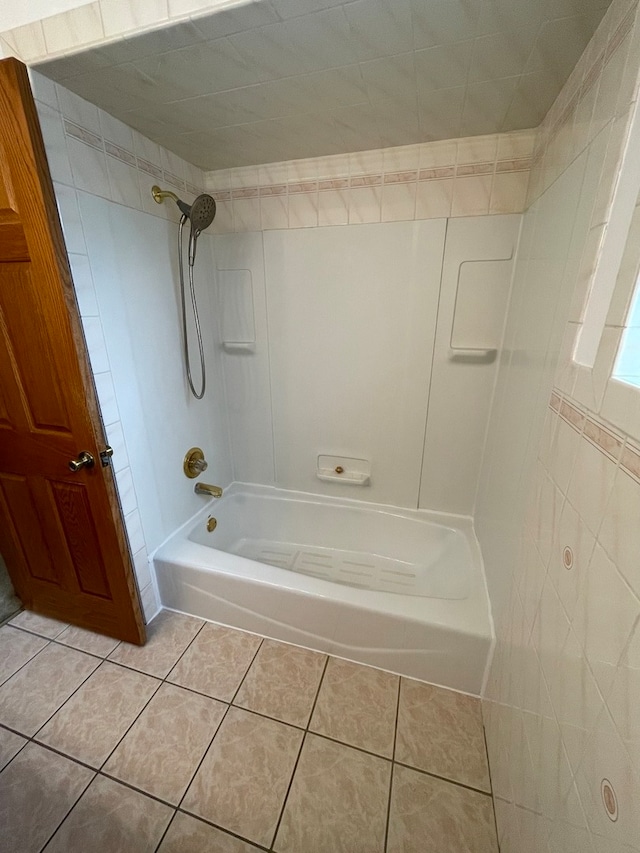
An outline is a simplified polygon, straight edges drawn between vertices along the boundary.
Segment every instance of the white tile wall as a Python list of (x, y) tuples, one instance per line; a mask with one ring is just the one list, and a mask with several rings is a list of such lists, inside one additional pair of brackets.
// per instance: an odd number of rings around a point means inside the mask
[[(103, 283), (106, 266), (87, 245), (86, 234), (91, 225), (85, 211), (87, 198), (102, 198), (102, 204), (123, 212), (114, 216), (119, 220), (126, 210), (139, 216), (144, 209), (158, 219), (177, 221), (179, 214), (167, 205), (143, 204), (141, 188), (150, 194), (150, 181), (163, 183), (166, 177), (160, 164), (180, 176), (176, 188), (181, 194), (202, 192), (203, 177), (201, 172), (159, 148), (91, 104), (33, 72), (31, 76), (76, 292), (103, 420), (114, 453), (113, 466), (145, 616), (148, 621), (158, 609), (159, 601), (148, 563), (147, 539), (153, 549), (159, 542), (153, 538), (156, 528), (149, 518), (155, 514), (155, 504), (149, 504), (146, 474), (131, 468), (128, 447), (140, 432), (142, 425), (133, 423), (128, 396), (131, 379), (114, 375), (108, 351), (112, 341), (121, 338), (125, 318), (124, 299), (114, 324), (96, 289), (96, 269)], [(68, 26), (93, 27), (96, 3), (78, 15), (69, 14)], [(158, 253), (158, 242), (142, 240), (141, 227), (135, 226), (128, 233), (140, 232), (136, 245), (143, 257), (155, 257)], [(220, 460), (214, 464), (224, 482), (229, 480), (228, 453), (222, 450)], [(163, 419), (170, 424), (170, 412), (175, 418), (180, 406), (174, 393)], [(178, 329), (175, 296), (170, 288), (169, 304)], [(131, 271), (126, 269), (118, 273), (118, 281), (130, 281)], [(48, 29), (49, 39), (62, 37), (60, 30)], [(165, 520), (173, 530), (179, 521), (170, 517)], [(113, 273), (106, 286), (112, 293), (115, 277)], [(171, 466), (180, 469), (180, 460), (173, 455)], [(155, 490), (171, 493), (172, 489), (161, 484)], [(187, 429), (184, 433), (185, 451), (190, 442)], [(223, 423), (217, 434), (224, 436), (227, 428)], [(181, 366), (179, 347), (173, 356)], [(162, 238), (162, 244), (169, 244), (170, 234)], [(171, 258), (166, 265), (170, 283)], [(142, 515), (148, 519), (145, 533)], [(153, 458), (154, 452), (147, 452), (146, 458)], [(155, 175), (147, 174), (156, 165)], [(113, 247), (111, 256), (119, 254)], [(224, 437), (218, 445), (224, 447)], [(208, 301), (204, 310), (209, 313)]]
[(205, 175), (206, 186), (216, 197), (220, 211), (213, 226), (216, 232), (243, 231), (400, 221), (522, 212), (525, 206), (535, 131), (524, 131), (358, 152), (348, 155), (337, 155), (210, 172)]
[[(497, 631), (497, 644), (484, 709), (501, 851), (551, 853), (570, 850), (608, 853), (640, 850), (640, 759), (637, 748), (637, 683), (640, 615), (637, 520), (640, 503), (640, 454), (628, 432), (638, 435), (640, 407), (599, 408), (606, 379), (596, 372), (581, 391), (571, 364), (572, 346), (597, 244), (589, 235), (606, 217), (624, 138), (617, 120), (635, 96), (640, 59), (636, 2), (614, 0), (591, 44), (543, 124), (534, 157), (529, 198), (534, 202), (525, 217), (506, 332), (507, 347), (499, 371), (479, 494), (477, 528), (485, 559)], [(602, 785), (611, 784), (617, 800), (617, 818), (606, 813)], [(614, 309), (620, 316), (636, 277), (628, 274), (625, 294), (617, 293)], [(606, 329), (603, 346), (613, 351), (616, 337)]]

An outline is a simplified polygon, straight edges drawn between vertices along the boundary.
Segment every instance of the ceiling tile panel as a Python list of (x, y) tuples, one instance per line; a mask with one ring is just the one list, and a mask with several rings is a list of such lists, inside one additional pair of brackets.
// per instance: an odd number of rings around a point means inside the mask
[(273, 9), (271, 3), (259, 1), (260, 2), (252, 2), (229, 9), (224, 9), (215, 14), (196, 18), (193, 23), (205, 40), (213, 40), (277, 22), (281, 19)]
[(206, 170), (396, 146), (538, 126), (610, 4), (607, 0), (292, 0), (257, 0), (40, 64), (39, 70), (159, 143)]
[(284, 20), (289, 18), (293, 18), (342, 5), (345, 0), (270, 0), (270, 4), (279, 17)]
[(511, 33), (507, 42), (503, 33), (482, 36), (477, 38), (473, 46), (473, 55), (469, 77), (469, 83), (478, 83), (490, 80), (519, 75), (526, 66), (536, 43), (538, 26), (517, 29)]
[(508, 34), (523, 28), (538, 28), (545, 18), (545, 0), (485, 0), (481, 5), (477, 31), (477, 36), (498, 33)]
[(419, 49), (469, 40), (476, 35), (477, 26), (481, 5), (467, 0), (438, 0), (428, 3), (423, 0), (412, 0), (411, 4), (414, 39), (414, 48)]
[(351, 28), (352, 37), (359, 60), (364, 60), (406, 52), (413, 49), (413, 32), (411, 8), (411, 0), (358, 0), (343, 6)]
[(313, 90), (313, 98), (310, 104), (312, 110), (314, 104), (320, 109), (329, 109), (367, 102), (370, 98), (361, 68), (358, 64), (344, 67), (331, 69), (310, 74), (308, 78)]
[(416, 79), (418, 94), (424, 91), (429, 91), (463, 85), (467, 82), (472, 57), (473, 43), (467, 41), (438, 46), (416, 51), (415, 56)]
[(360, 67), (368, 99), (372, 102), (395, 98), (403, 102), (415, 103), (417, 90), (414, 52), (363, 62)]
[(156, 56), (146, 58), (132, 63), (139, 73), (137, 80), (141, 78), (145, 81), (144, 99), (158, 103), (168, 103), (186, 97), (208, 94), (257, 83), (261, 78), (260, 70), (256, 63), (246, 63), (227, 38), (212, 42), (207, 42)]
[[(461, 127), (461, 136), (471, 136), (479, 134), (491, 134), (497, 128), (502, 128), (514, 96), (519, 77), (512, 77), (503, 79), (471, 84), (467, 87)], [(472, 133), (468, 132), (470, 128), (474, 129)]]
[(253, 69), (255, 73), (256, 81), (264, 81), (302, 74), (306, 71), (301, 61), (300, 54), (295, 45), (291, 44), (290, 36), (285, 23), (277, 23), (228, 37), (229, 41), (245, 63)]
[(520, 77), (502, 129), (504, 131), (517, 130), (539, 125), (555, 99), (555, 79), (548, 73), (543, 71), (524, 75)]
[(462, 86), (453, 88), (424, 93), (419, 97), (418, 106), (421, 135), (421, 141), (433, 141), (441, 139), (453, 139), (461, 135), (460, 130), (466, 87)]
[(353, 64), (358, 60), (347, 17), (341, 7), (290, 20), (282, 25), (289, 44), (294, 45), (305, 71), (316, 71)]

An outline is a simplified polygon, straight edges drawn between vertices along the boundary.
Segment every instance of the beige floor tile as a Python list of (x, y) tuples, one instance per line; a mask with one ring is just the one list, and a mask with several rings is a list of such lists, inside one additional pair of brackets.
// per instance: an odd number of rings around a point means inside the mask
[(97, 776), (83, 795), (45, 849), (47, 853), (81, 853), (96, 851), (100, 853), (154, 853), (174, 811), (169, 807), (102, 776)]
[(157, 679), (108, 662), (104, 662), (51, 719), (37, 735), (37, 740), (98, 769), (105, 761), (161, 683)]
[(166, 676), (202, 626), (203, 620), (165, 610), (160, 612), (147, 627), (147, 643), (143, 646), (137, 646), (122, 642), (109, 656), (109, 659), (162, 679)]
[(100, 660), (75, 650), (51, 643), (0, 687), (0, 722), (30, 737), (44, 724), (95, 669), (100, 664)]
[(171, 803), (179, 803), (218, 727), (228, 706), (215, 700), (169, 684), (163, 684), (104, 767), (104, 772)]
[(0, 727), (0, 770), (2, 770), (7, 764), (20, 750), (27, 742), (26, 739), (4, 728)]
[(490, 791), (490, 785), (481, 713), (480, 701), (473, 697), (403, 678), (401, 686), (395, 759), (398, 761), (485, 791)]
[(57, 638), (58, 643), (59, 642), (90, 654), (96, 655), (100, 657), (106, 657), (119, 645), (119, 641), (109, 637), (74, 626), (68, 626)]
[(307, 735), (295, 774), (274, 847), (280, 853), (383, 853), (386, 819), (391, 769), (389, 761), (313, 735)]
[(260, 853), (257, 848), (182, 812), (178, 811), (157, 853)]
[(37, 853), (42, 847), (94, 776), (91, 771), (66, 758), (30, 742), (15, 758), (0, 775), (0, 853)]
[(392, 757), (398, 692), (398, 677), (376, 669), (330, 657), (310, 725), (311, 730), (335, 739), (387, 757)]
[(9, 624), (22, 628), (36, 634), (50, 639), (54, 639), (67, 627), (67, 623), (45, 617), (31, 611), (24, 610), (19, 613), (11, 620)]
[(5, 625), (0, 628), (0, 685), (48, 644), (47, 640)]
[(395, 764), (392, 791), (387, 853), (493, 853), (498, 853), (492, 802), (491, 797)]
[(281, 723), (232, 707), (225, 718), (183, 801), (183, 808), (249, 840), (268, 847), (272, 841), (303, 736), (301, 731)]
[(326, 659), (326, 655), (266, 639), (263, 643), (241, 687), (234, 704), (298, 726), (306, 727), (309, 719)]
[(204, 627), (194, 642), (168, 676), (169, 681), (224, 701), (231, 701), (247, 670), (262, 639), (251, 634), (209, 623)]

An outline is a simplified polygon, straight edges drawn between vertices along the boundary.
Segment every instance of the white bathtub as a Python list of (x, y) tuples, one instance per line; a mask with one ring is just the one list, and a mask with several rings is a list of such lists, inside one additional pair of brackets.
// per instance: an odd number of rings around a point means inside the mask
[[(208, 501), (204, 508), (155, 552), (154, 561), (162, 603), (165, 607), (474, 694), (480, 693), (492, 640), (492, 628), (481, 557), (469, 519), (287, 491), (270, 487), (233, 483), (219, 500)], [(218, 522), (214, 533), (207, 532), (207, 519), (212, 514)]]

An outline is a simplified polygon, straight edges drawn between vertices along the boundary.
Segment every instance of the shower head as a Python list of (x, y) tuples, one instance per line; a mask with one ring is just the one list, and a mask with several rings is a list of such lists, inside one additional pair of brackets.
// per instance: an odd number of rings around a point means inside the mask
[(193, 203), (189, 205), (177, 197), (175, 193), (166, 190), (162, 190), (155, 184), (151, 190), (153, 198), (159, 204), (163, 202), (165, 198), (170, 198), (175, 202), (182, 213), (181, 228), (187, 218), (191, 224), (189, 242), (189, 265), (193, 267), (195, 256), (197, 239), (201, 232), (210, 226), (216, 214), (216, 203), (212, 196), (205, 194), (198, 195)]
[(191, 206), (183, 201), (173, 192), (166, 190), (161, 190), (159, 186), (153, 185), (151, 192), (156, 203), (161, 204), (165, 198), (171, 198), (177, 205), (183, 214), (190, 220), (192, 229), (197, 234), (211, 225), (216, 213), (216, 204), (214, 199), (208, 194), (202, 194), (196, 197)]
[(197, 234), (209, 227), (213, 221), (216, 213), (216, 204), (214, 199), (208, 194), (200, 194), (194, 201), (190, 207), (183, 202), (178, 202), (179, 209), (190, 219), (192, 228)]

